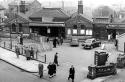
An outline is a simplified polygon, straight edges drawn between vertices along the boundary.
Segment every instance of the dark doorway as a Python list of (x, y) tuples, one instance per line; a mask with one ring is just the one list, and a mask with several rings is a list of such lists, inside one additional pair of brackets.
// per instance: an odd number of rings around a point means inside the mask
[(50, 27), (51, 33), (50, 32), (50, 37), (58, 37), (59, 35), (59, 28), (57, 27)]
[(108, 34), (111, 34), (112, 35), (112, 39), (116, 39), (116, 29), (108, 29)]
[(23, 24), (19, 23), (19, 32), (22, 32), (22, 25)]
[(16, 32), (16, 24), (14, 22), (12, 25), (11, 32)]
[(40, 35), (45, 36), (47, 36), (47, 27), (39, 27), (38, 30)]

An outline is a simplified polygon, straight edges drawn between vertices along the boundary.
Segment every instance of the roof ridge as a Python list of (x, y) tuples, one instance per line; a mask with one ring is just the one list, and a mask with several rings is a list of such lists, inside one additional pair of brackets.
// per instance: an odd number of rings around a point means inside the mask
[(91, 22), (93, 21), (89, 19), (84, 16), (84, 14), (78, 14), (83, 17), (88, 21)]
[(69, 14), (65, 12), (66, 11), (60, 8), (60, 10), (63, 14), (68, 16), (69, 17), (71, 16)]

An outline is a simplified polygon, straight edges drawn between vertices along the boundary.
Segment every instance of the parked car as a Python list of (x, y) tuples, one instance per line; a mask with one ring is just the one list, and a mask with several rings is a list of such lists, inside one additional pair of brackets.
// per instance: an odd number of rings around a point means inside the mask
[(89, 48), (90, 49), (101, 46), (101, 41), (97, 40), (94, 38), (90, 39), (84, 40), (86, 41), (82, 44), (83, 48)]
[(79, 46), (79, 44), (78, 39), (71, 39), (70, 46)]

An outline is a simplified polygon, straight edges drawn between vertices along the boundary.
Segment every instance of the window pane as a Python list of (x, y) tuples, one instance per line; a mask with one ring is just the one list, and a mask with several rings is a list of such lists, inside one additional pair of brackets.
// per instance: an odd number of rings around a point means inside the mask
[(86, 30), (86, 35), (92, 35), (92, 30)]
[(85, 30), (81, 29), (83, 30), (80, 30), (80, 34), (85, 34)]
[(92, 35), (92, 30), (89, 30), (89, 35)]
[(87, 27), (85, 25), (81, 25), (81, 29), (85, 29)]
[(67, 34), (71, 34), (71, 29), (68, 29), (67, 32)]
[(77, 29), (77, 25), (73, 25), (73, 28), (76, 29)]
[(86, 35), (88, 35), (89, 34), (87, 29), (86, 31)]
[(77, 29), (73, 29), (73, 34), (77, 34)]

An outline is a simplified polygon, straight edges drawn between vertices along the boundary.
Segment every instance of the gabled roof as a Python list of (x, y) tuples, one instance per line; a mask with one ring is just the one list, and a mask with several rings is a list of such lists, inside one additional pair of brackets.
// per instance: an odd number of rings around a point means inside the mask
[(75, 16), (73, 15), (70, 19), (65, 22), (67, 23), (65, 23), (67, 27), (72, 27), (72, 25), (77, 24), (82, 24), (86, 26), (87, 27), (92, 27), (92, 23), (94, 23), (92, 21), (84, 17), (84, 15), (80, 14), (76, 14)]
[(40, 16), (40, 18), (44, 16), (45, 17), (50, 17), (55, 18), (53, 17), (62, 18), (69, 18), (69, 16), (62, 10), (60, 9), (62, 8), (43, 8), (37, 12), (34, 13), (29, 17), (34, 18), (39, 18)]
[(36, 9), (34, 10), (30, 10), (25, 13), (26, 16), (29, 17), (34, 13), (39, 11), (40, 10), (42, 9)]
[(72, 18), (79, 15), (87, 20), (91, 22), (94, 21), (91, 19), (93, 18), (89, 16), (84, 13), (85, 14), (78, 14), (78, 12), (76, 12), (72, 14), (71, 17)]
[(35, 3), (39, 4), (40, 5), (42, 4), (37, 0), (35, 0), (29, 3), (29, 5), (31, 5)]
[(22, 23), (26, 23), (32, 21), (30, 20), (26, 17), (24, 17), (26, 16), (20, 13), (16, 14), (17, 13), (10, 13), (11, 16), (3, 21), (5, 22), (3, 23), (10, 23), (14, 21), (12, 20), (17, 20)]

